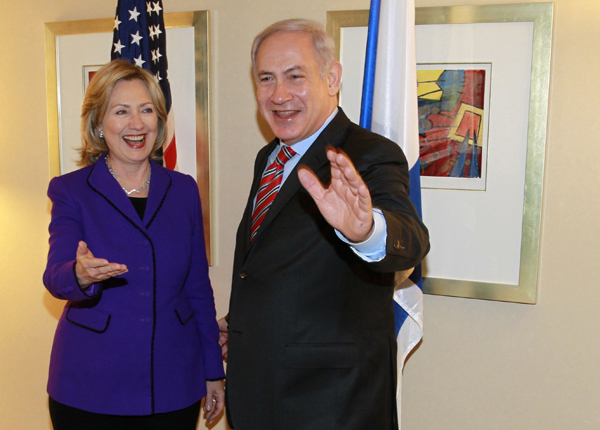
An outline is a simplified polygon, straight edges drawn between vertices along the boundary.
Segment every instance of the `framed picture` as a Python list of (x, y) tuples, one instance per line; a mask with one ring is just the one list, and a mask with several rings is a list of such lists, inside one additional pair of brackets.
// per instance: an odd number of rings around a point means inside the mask
[(485, 190), (487, 169), (488, 130), (490, 105), (491, 63), (447, 63), (445, 64), (418, 64), (417, 69), (421, 174), (421, 187), (469, 190)]
[[(419, 117), (423, 218), (430, 231), (432, 250), (423, 263), (424, 293), (533, 304), (537, 301), (538, 266), (548, 100), (553, 8), (551, 3), (416, 8), (416, 50), (419, 87)], [(344, 71), (340, 95), (340, 104), (352, 120), (358, 122), (368, 21), (368, 10), (357, 11), (332, 11), (327, 13), (327, 30), (336, 40)]]
[[(95, 72), (99, 70), (101, 66), (99, 65), (95, 65), (97, 66), (83, 66), (83, 92), (85, 95), (85, 91), (86, 92), (90, 82), (94, 76)], [(62, 170), (66, 167), (64, 167), (61, 162), (61, 174), (67, 172)], [(62, 150), (62, 143), (61, 145), (60, 144)]]
[[(212, 258), (211, 245), (211, 215), (212, 211), (210, 173), (209, 46), (209, 15), (207, 11), (168, 13), (164, 15), (167, 32), (167, 46), (169, 69), (177, 138), (178, 170), (191, 175), (197, 179), (202, 205), (207, 254), (210, 262)], [(94, 72), (110, 60), (114, 18), (46, 23), (46, 71), (47, 93), (48, 132), (51, 177), (66, 173), (79, 168), (77, 162), (81, 145), (80, 124), (81, 107), (85, 90)]]

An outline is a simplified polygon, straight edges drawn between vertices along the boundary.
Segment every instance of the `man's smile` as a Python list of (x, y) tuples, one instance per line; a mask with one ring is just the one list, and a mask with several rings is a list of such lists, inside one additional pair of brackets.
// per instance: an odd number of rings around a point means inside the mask
[(298, 110), (274, 110), (273, 113), (280, 118), (285, 119), (286, 119), (290, 118), (301, 111)]

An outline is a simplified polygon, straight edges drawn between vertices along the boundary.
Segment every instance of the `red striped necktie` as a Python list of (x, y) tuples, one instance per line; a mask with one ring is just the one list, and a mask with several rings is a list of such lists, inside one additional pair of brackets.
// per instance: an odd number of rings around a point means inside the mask
[(265, 171), (262, 176), (251, 221), (251, 235), (250, 239), (252, 243), (261, 224), (270, 206), (274, 200), (281, 186), (285, 163), (297, 153), (290, 147), (283, 145), (277, 155), (275, 160)]

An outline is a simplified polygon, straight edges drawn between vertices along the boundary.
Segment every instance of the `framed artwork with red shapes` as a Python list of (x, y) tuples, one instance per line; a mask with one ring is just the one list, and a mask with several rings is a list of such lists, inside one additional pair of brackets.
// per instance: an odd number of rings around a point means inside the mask
[[(415, 10), (415, 38), (418, 90), (421, 195), (423, 219), (430, 232), (431, 250), (423, 262), (423, 291), (427, 294), (533, 304), (537, 301), (538, 269), (551, 54), (553, 14), (553, 3), (510, 4), (436, 7), (422, 7)], [(340, 94), (340, 105), (352, 121), (359, 122), (368, 18), (367, 9), (327, 12), (327, 28), (339, 47), (339, 58), (344, 68)]]
[(421, 64), (417, 65), (421, 184), (423, 188), (466, 189), (484, 191), (486, 184), (489, 116), (490, 108), (491, 63), (479, 64)]

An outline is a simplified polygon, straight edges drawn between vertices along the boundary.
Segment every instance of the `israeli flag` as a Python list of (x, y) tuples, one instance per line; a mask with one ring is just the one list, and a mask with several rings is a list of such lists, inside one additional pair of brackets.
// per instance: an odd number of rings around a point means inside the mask
[[(415, 41), (415, 11), (414, 0), (371, 0), (363, 90), (360, 125), (388, 138), (400, 145), (407, 158), (410, 171), (410, 186), (409, 195), (420, 216), (421, 211), (417, 84)], [(397, 372), (398, 376), (397, 397), (398, 423), (401, 424), (401, 404), (402, 370), (407, 356), (423, 337), (423, 301), (421, 267), (418, 266), (407, 280), (397, 283), (394, 295), (395, 304), (396, 331), (398, 345)]]

